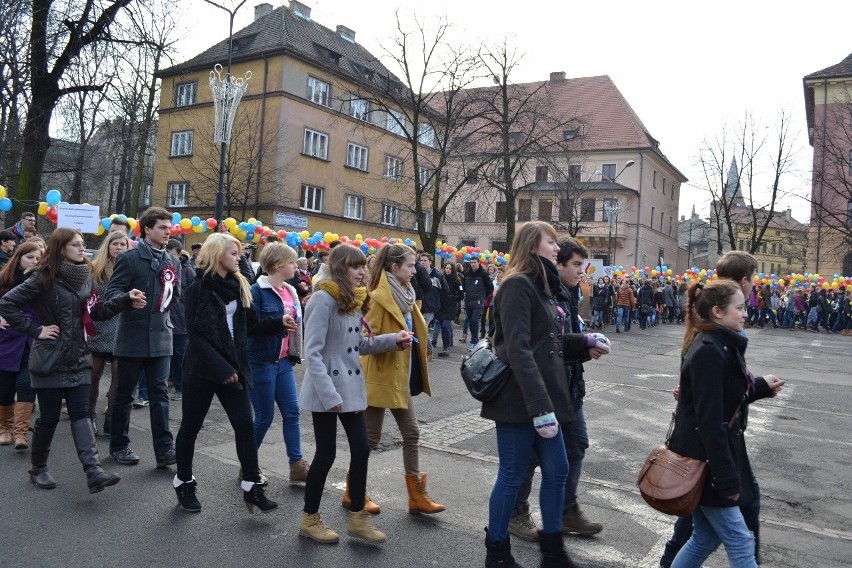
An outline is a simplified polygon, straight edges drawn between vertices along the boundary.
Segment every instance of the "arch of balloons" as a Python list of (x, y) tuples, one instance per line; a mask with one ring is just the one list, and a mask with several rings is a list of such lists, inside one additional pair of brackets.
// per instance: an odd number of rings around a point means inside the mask
[[(754, 283), (760, 285), (769, 285), (771, 289), (785, 289), (789, 287), (820, 288), (827, 290), (836, 290), (840, 288), (852, 286), (852, 276), (843, 276), (837, 273), (830, 277), (814, 273), (792, 273), (784, 275), (760, 272), (755, 275), (753, 279)], [(622, 266), (612, 266), (612, 275), (618, 279), (629, 278), (653, 278), (663, 281), (670, 280), (676, 283), (684, 282), (688, 284), (692, 282), (711, 280), (717, 277), (714, 269), (700, 269), (693, 266), (682, 274), (676, 274), (667, 266), (662, 266), (638, 268), (634, 266), (627, 270)]]

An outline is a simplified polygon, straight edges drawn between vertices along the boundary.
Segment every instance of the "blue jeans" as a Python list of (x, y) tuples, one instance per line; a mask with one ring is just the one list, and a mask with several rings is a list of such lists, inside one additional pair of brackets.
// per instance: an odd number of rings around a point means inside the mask
[(446, 350), (453, 345), (453, 334), (452, 319), (446, 319), (444, 320), (435, 320), (432, 341), (435, 344), (437, 344), (437, 340), (440, 333), (442, 340), (442, 346), (444, 350)]
[(531, 420), (528, 424), (513, 424), (502, 422), (496, 422), (496, 430), (499, 461), (498, 475), (489, 500), (489, 513), (488, 536), (491, 541), (502, 541), (508, 538), (508, 525), (514, 510), (517, 493), (526, 476), (531, 454), (534, 449), (539, 460), (542, 473), (540, 492), (540, 504), (544, 533), (560, 533), (562, 526), (562, 505), (564, 501), (565, 484), (568, 473), (568, 461), (565, 450), (562, 429), (554, 438), (546, 439), (537, 434)]
[(604, 314), (603, 310), (593, 310), (593, 316), (592, 320), (593, 324), (599, 324), (602, 328), (603, 324), (603, 314)]
[(466, 315), (465, 320), (465, 327), (469, 327), (471, 338), (471, 343), (474, 343), (478, 342), (479, 336), (479, 324), (483, 311), (483, 307), (481, 306), (466, 307), (465, 310)]
[(616, 319), (616, 328), (620, 328), (623, 320), (624, 326), (625, 331), (629, 331), (631, 324), (631, 311), (630, 307), (626, 306), (618, 306), (618, 309)]
[(293, 365), (286, 359), (282, 359), (275, 363), (260, 364), (256, 363), (251, 364), (254, 386), (250, 391), (251, 402), (254, 410), (254, 425), (256, 446), (259, 448), (273, 420), (277, 404), (283, 419), (283, 437), (289, 463), (294, 463), (303, 459), (301, 447), (300, 412)]
[(819, 323), (821, 319), (822, 313), (818, 308), (814, 307), (810, 311), (807, 318), (806, 323), (807, 328), (813, 327), (813, 329), (818, 329)]
[(693, 534), (677, 555), (672, 564), (672, 568), (700, 568), (703, 562), (723, 543), (731, 568), (756, 568), (754, 537), (747, 527), (742, 513), (739, 507), (699, 507), (693, 514)]
[(840, 312), (838, 316), (832, 329), (832, 333), (837, 333), (841, 330), (846, 328), (846, 322), (847, 318), (844, 312)]
[(181, 378), (183, 361), (188, 342), (188, 335), (184, 334), (173, 334), (173, 353), (170, 364), (170, 373), (169, 380), (173, 383), (176, 395), (182, 392), (182, 385)]

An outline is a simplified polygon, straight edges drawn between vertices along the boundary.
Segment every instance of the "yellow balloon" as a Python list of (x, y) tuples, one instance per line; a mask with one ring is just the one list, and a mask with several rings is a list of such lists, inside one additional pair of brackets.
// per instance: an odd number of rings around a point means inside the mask
[(323, 236), (323, 238), (324, 242), (329, 243), (333, 242), (335, 240), (333, 234), (329, 232), (326, 232)]
[(48, 207), (47, 203), (45, 202), (40, 202), (38, 208), (38, 214), (40, 215), (44, 215), (47, 213)]
[(303, 240), (303, 241), (308, 239), (310, 237), (310, 233), (306, 230), (304, 230), (299, 233), (300, 238)]
[(136, 224), (137, 226), (137, 221), (135, 218), (131, 217), (129, 217), (128, 220), (131, 230), (135, 230)]
[(236, 221), (234, 218), (230, 217), (224, 220), (224, 224), (226, 228), (230, 229), (237, 225)]
[(0, 186), (0, 199), (4, 198), (7, 194), (7, 191), (5, 187), (1, 185)]
[(193, 232), (197, 233), (201, 233), (203, 228), (202, 225), (197, 225), (192, 227)]
[[(355, 240), (362, 241), (363, 241), (363, 238), (361, 234), (360, 233), (355, 235)], [(307, 231), (302, 231), (305, 233), (307, 233)], [(302, 237), (305, 238), (307, 237)]]
[(255, 233), (253, 238), (252, 241), (252, 242), (257, 243), (259, 243), (261, 238), (261, 237), (260, 233)]
[(256, 218), (252, 217), (251, 217), (246, 221), (250, 224), (257, 224), (257, 222)]
[(105, 230), (102, 224), (98, 224), (95, 234), (97, 236), (104, 234)]
[(180, 222), (180, 224), (181, 228), (185, 229), (189, 229), (192, 227), (192, 223), (190, 219), (183, 218)]

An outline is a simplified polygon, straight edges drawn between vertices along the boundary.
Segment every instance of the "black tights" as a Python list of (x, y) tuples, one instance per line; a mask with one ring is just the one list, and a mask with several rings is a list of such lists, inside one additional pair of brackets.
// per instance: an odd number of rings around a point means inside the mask
[(310, 514), (318, 512), (327, 476), (335, 460), (336, 454), (337, 420), (339, 419), (346, 433), (350, 448), (349, 487), (351, 502), (350, 511), (359, 511), (363, 509), (366, 489), (367, 468), (370, 450), (367, 438), (364, 412), (337, 413), (333, 412), (312, 412), (316, 447), (316, 453), (310, 467), (306, 483), (304, 512)]

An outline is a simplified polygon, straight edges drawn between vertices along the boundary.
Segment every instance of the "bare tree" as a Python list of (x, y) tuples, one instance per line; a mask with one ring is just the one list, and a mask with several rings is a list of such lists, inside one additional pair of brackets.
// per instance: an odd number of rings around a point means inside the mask
[(29, 68), (27, 64), (27, 31), (30, 25), (31, 13), (29, 4), (18, 0), (0, 0), (0, 36), (3, 40), (0, 44), (0, 182), (6, 185), (13, 193), (17, 183), (17, 172), (21, 153), (24, 116), (24, 112), (29, 100)]

